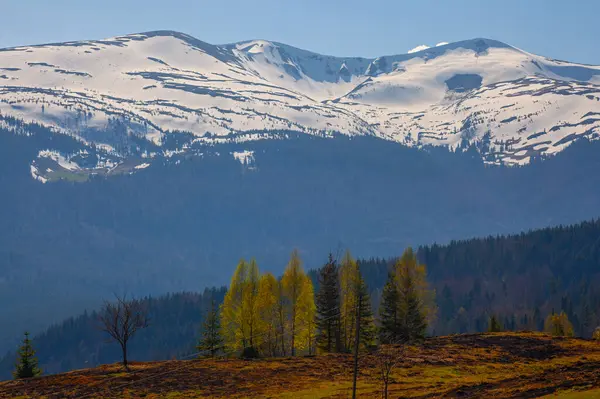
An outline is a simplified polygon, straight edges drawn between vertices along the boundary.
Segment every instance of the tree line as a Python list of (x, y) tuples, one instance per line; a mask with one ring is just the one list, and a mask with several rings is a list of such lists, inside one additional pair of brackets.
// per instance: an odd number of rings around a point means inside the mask
[(293, 252), (282, 276), (278, 279), (270, 273), (261, 274), (255, 261), (240, 260), (222, 304), (219, 309), (213, 304), (204, 324), (203, 333), (197, 348), (201, 352), (213, 356), (220, 352), (228, 354), (236, 353), (246, 357), (264, 356), (268, 357), (335, 352), (348, 353), (357, 345), (362, 349), (373, 349), (380, 343), (413, 343), (424, 339), (428, 325), (435, 317), (435, 293), (428, 285), (425, 265), (419, 264), (413, 251), (409, 247), (390, 272), (379, 314), (376, 318), (372, 309), (372, 301), (358, 262), (348, 250), (339, 262), (330, 254), (327, 263), (318, 270), (318, 290), (315, 295), (313, 283), (302, 267), (302, 262), (297, 251)]
[[(556, 335), (574, 335), (599, 338), (600, 332), (594, 330), (599, 324), (600, 292), (595, 288), (600, 277), (597, 267), (600, 257), (600, 221), (591, 221), (572, 226), (549, 228), (516, 235), (457, 241), (445, 246), (434, 245), (413, 250), (417, 266), (426, 264), (427, 294), (419, 297), (423, 305), (421, 317), (409, 317), (413, 331), (423, 331), (421, 319), (426, 319), (428, 333), (434, 335), (457, 333), (509, 330), (543, 330)], [(178, 295), (143, 302), (150, 316), (150, 329), (139, 331), (129, 349), (136, 360), (166, 359), (183, 356), (194, 352), (199, 331), (215, 330), (212, 340), (219, 349), (215, 355), (225, 351), (221, 328), (223, 299), (228, 289), (224, 289), (217, 294), (210, 293), (192, 304), (183, 298), (197, 294)], [(354, 260), (364, 287), (362, 307), (369, 305), (375, 329), (374, 343), (400, 342), (424, 335), (420, 332), (406, 338), (406, 329), (397, 323), (407, 315), (414, 315), (410, 287), (419, 287), (419, 277), (423, 272), (407, 274), (398, 266), (406, 254), (397, 259)], [(330, 258), (321, 269), (308, 271), (315, 295), (314, 341), (310, 339), (310, 352), (350, 351), (354, 332), (350, 327), (356, 318), (348, 310), (356, 307), (356, 287), (363, 285), (349, 284), (349, 277), (357, 274), (342, 272), (351, 269), (350, 255), (339, 260)], [(40, 360), (45, 372), (55, 372), (113, 362), (119, 357), (118, 344), (114, 347), (104, 344), (105, 337), (95, 327), (99, 312), (93, 312), (54, 326), (31, 342), (41, 354)], [(291, 354), (289, 302), (283, 323), (270, 324), (272, 336), (265, 339), (271, 343), (277, 338), (277, 345), (267, 346), (252, 342), (261, 356)], [(0, 370), (6, 378), (14, 366), (15, 353), (11, 353), (0, 360)], [(294, 334), (301, 341), (293, 344), (297, 353), (308, 353), (308, 338)], [(276, 292), (282, 279), (271, 276), (272, 289), (260, 291)], [(202, 327), (202, 322), (207, 323), (210, 313), (214, 313), (212, 327)], [(403, 307), (391, 305), (400, 297), (405, 298)], [(366, 339), (360, 342), (362, 348), (374, 345)], [(362, 322), (370, 319), (363, 313)]]
[(226, 352), (244, 351), (248, 356), (260, 353), (271, 356), (294, 354), (300, 351), (314, 352), (313, 340), (316, 330), (314, 322), (315, 312), (314, 291), (312, 282), (303, 269), (299, 254), (294, 250), (280, 280), (270, 273), (260, 274), (255, 260), (248, 262), (241, 260), (236, 269), (220, 310), (220, 329)]

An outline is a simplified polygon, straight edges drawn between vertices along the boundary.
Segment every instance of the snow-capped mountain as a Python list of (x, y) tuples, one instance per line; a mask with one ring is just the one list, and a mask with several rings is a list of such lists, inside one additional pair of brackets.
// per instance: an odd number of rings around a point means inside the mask
[[(97, 158), (91, 170), (112, 170), (132, 155), (140, 157), (134, 167), (144, 168), (152, 158), (184, 153), (198, 145), (266, 139), (276, 131), (294, 131), (323, 136), (335, 134), (373, 136), (411, 146), (446, 146), (453, 150), (475, 144), (488, 163), (527, 164), (533, 156), (555, 154), (579, 137), (596, 138), (600, 135), (600, 67), (570, 63), (534, 55), (495, 40), (477, 39), (441, 45), (408, 54), (367, 58), (325, 56), (278, 43), (259, 40), (216, 46), (177, 32), (159, 31), (98, 40), (0, 49), (0, 123), (13, 126), (16, 120), (34, 122), (76, 137), (93, 149)], [(76, 161), (86, 156), (88, 149), (67, 155), (51, 148), (41, 152), (32, 165), (32, 174), (44, 182), (40, 160), (52, 160), (57, 167), (72, 170), (84, 167)], [(142, 138), (124, 149), (118, 145), (129, 137)]]

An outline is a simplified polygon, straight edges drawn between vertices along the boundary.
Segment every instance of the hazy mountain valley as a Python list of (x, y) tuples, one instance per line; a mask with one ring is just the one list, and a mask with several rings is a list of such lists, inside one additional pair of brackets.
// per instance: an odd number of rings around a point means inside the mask
[[(256, 259), (262, 271), (281, 276), (291, 251), (297, 248), (307, 270), (323, 267), (329, 253), (339, 257), (348, 248), (359, 258), (375, 310), (379, 306), (390, 263), (409, 246), (419, 247), (419, 261), (426, 263), (439, 308), (439, 324), (430, 324), (430, 334), (486, 332), (488, 319), (494, 311), (507, 329), (543, 329), (545, 315), (560, 307), (568, 314), (578, 335), (589, 338), (599, 320), (594, 308), (599, 300), (592, 285), (597, 281), (598, 221), (507, 237), (485, 238), (596, 219), (600, 197), (600, 68), (536, 55), (493, 39), (476, 39), (447, 43), (406, 54), (370, 58), (326, 56), (264, 39), (214, 46), (182, 33), (157, 31), (109, 38), (0, 49), (0, 304), (0, 350), (0, 354), (14, 349), (23, 330), (32, 330), (50, 373), (113, 361), (119, 354), (99, 342), (100, 333), (90, 331), (99, 305), (117, 291), (144, 298), (158, 321), (132, 350), (139, 360), (164, 360), (190, 352), (207, 307), (206, 291), (222, 302), (226, 289), (203, 290), (228, 284), (239, 258)], [(7, 377), (15, 355), (0, 360), (0, 375)], [(527, 346), (545, 338), (498, 338)], [(316, 288), (319, 280), (314, 269), (310, 275)]]

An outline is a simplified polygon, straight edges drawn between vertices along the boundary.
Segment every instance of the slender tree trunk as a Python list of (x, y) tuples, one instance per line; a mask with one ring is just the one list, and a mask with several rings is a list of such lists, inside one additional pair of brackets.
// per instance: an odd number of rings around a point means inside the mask
[(356, 326), (355, 338), (354, 357), (354, 367), (353, 384), (353, 388), (352, 399), (356, 399), (356, 390), (358, 367), (358, 355), (360, 339), (360, 314), (362, 298), (362, 295), (359, 294), (357, 305)]
[[(253, 347), (254, 347), (253, 340), (253, 324), (251, 321), (250, 326), (250, 346)], [(252, 315), (251, 313), (251, 317), (255, 317)]]
[(311, 323), (309, 320), (308, 327), (309, 328), (308, 335), (308, 345), (309, 355), (312, 355), (312, 332), (311, 334), (312, 328)]
[(292, 317), (291, 339), (291, 356), (295, 356), (295, 312), (294, 310)]
[(335, 332), (336, 336), (335, 337), (336, 341), (335, 342), (336, 348), (336, 352), (338, 353), (342, 352), (342, 347), (341, 328), (342, 324), (341, 319), (339, 319), (335, 327)]
[(286, 356), (285, 345), (285, 336), (284, 338), (285, 332), (285, 320), (283, 315), (283, 311), (281, 308), (279, 313), (280, 319), (281, 330), (280, 332), (281, 338), (281, 350), (282, 356)]
[(327, 327), (327, 333), (328, 337), (327, 346), (327, 352), (330, 353), (331, 351), (331, 320), (328, 320)]
[(125, 342), (120, 346), (122, 346), (123, 358), (123, 365), (125, 369), (126, 370), (128, 371), (129, 370), (127, 356), (127, 342)]

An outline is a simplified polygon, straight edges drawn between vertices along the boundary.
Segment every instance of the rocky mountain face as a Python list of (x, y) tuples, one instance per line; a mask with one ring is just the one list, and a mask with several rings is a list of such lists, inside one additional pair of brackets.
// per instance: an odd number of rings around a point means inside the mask
[(206, 146), (278, 138), (274, 131), (291, 131), (327, 137), (339, 134), (350, 136), (371, 136), (413, 147), (442, 146), (454, 150), (475, 145), (487, 164), (526, 164), (536, 157), (556, 154), (580, 137), (596, 139), (600, 133), (600, 67), (547, 59), (493, 40), (477, 39), (441, 45), (413, 53), (372, 59), (324, 56), (278, 43), (260, 40), (215, 46), (178, 32), (158, 31), (95, 41), (84, 41), (0, 49), (0, 121), (7, 128), (16, 129), (10, 118), (47, 126), (57, 133), (71, 135), (86, 145), (77, 153), (58, 148), (43, 149), (30, 163), (32, 176), (41, 182), (77, 175), (133, 172), (148, 167), (155, 159), (177, 159), (178, 155), (201, 154)]

